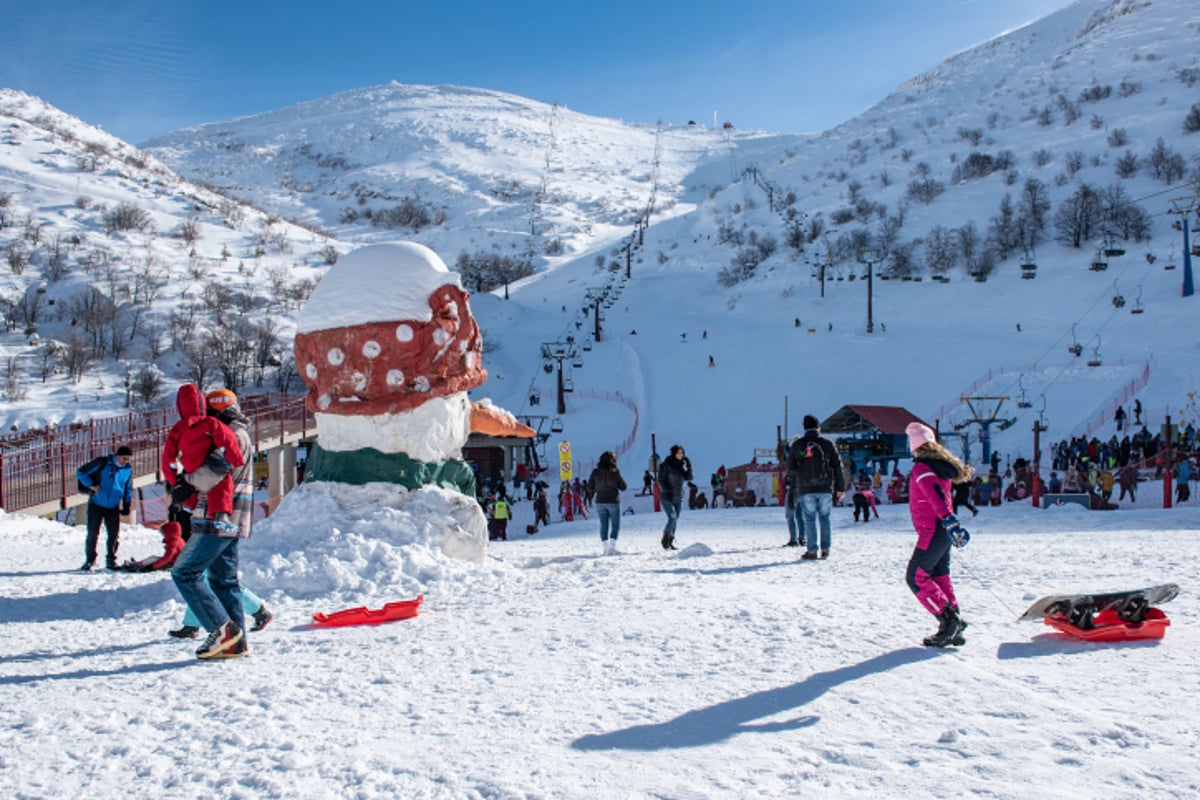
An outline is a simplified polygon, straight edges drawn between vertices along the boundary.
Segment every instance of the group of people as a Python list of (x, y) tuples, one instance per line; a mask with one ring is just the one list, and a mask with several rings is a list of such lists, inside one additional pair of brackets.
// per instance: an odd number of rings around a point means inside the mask
[[(931, 428), (914, 421), (905, 429), (914, 464), (909, 480), (909, 507), (917, 541), (906, 568), (905, 581), (921, 605), (938, 619), (938, 629), (922, 641), (933, 648), (964, 645), (967, 623), (962, 619), (950, 574), (951, 548), (965, 546), (970, 536), (957, 519), (953, 502), (955, 486), (969, 485), (974, 471), (938, 442)], [(831, 515), (833, 506), (846, 492), (845, 472), (834, 444), (820, 434), (819, 421), (812, 415), (804, 416), (804, 434), (790, 441), (786, 454), (787, 471), (785, 512), (789, 531), (787, 546), (799, 546), (802, 534), (806, 548), (801, 560), (828, 559), (831, 547)], [(588, 488), (595, 493), (603, 553), (615, 555), (620, 526), (620, 492), (627, 488), (613, 452), (605, 451), (589, 477)], [(688, 485), (693, 479), (693, 468), (682, 445), (675, 444), (659, 465), (657, 477), (662, 508), (666, 518), (660, 543), (665, 550), (675, 550), (677, 525)], [(863, 518), (875, 508), (864, 501)]]
[(188, 608), (182, 626), (169, 632), (175, 638), (196, 638), (201, 627), (209, 634), (195, 654), (202, 659), (221, 659), (248, 656), (245, 616), (248, 612), (255, 619), (251, 631), (263, 630), (274, 617), (259, 597), (240, 585), (238, 573), (238, 543), (251, 534), (253, 505), (252, 444), (248, 420), (241, 411), (236, 395), (226, 388), (203, 394), (195, 384), (184, 384), (177, 393), (176, 406), (180, 419), (168, 432), (159, 462), (166, 481), (169, 503), (167, 523), (163, 525), (164, 554), (118, 566), (120, 518), (131, 513), (133, 449), (124, 444), (113, 453), (78, 467), (76, 475), (81, 489), (88, 494), (84, 571), (95, 566), (100, 525), (107, 530), (106, 568), (142, 571), (171, 568), (172, 579)]

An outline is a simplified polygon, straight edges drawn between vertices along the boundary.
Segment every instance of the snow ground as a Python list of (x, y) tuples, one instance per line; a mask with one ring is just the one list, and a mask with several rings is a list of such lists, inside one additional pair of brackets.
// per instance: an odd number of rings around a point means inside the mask
[[(961, 650), (935, 651), (919, 646), (934, 624), (905, 588), (902, 573), (913, 543), (906, 507), (881, 505), (882, 520), (855, 524), (848, 508), (837, 509), (831, 559), (804, 563), (788, 548), (780, 508), (683, 512), (676, 554), (658, 548), (662, 516), (628, 491), (618, 557), (601, 557), (595, 519), (553, 524), (532, 537), (522, 533), (531, 504), (519, 501), (510, 541), (493, 543), (481, 567), (444, 557), (415, 518), (377, 513), (369, 536), (359, 536), (368, 515), (331, 506), (306, 489), (289, 496), (287, 513), (262, 523), (242, 551), (244, 576), (278, 615), (272, 626), (251, 638), (252, 658), (213, 664), (194, 659), (194, 643), (169, 639), (184, 609), (166, 574), (78, 573), (83, 530), (18, 515), (0, 516), (7, 558), (0, 576), (0, 793), (8, 797), (593, 798), (1027, 796), (1086, 798), (1188, 796), (1200, 791), (1197, 677), (1200, 511), (1197, 506), (1091, 513), (1073, 507), (1040, 512), (1025, 504), (983, 509), (953, 567), (969, 638)], [(1065, 640), (1042, 625), (1014, 620), (1038, 595), (1137, 587), (1169, 581), (1180, 583), (1182, 594), (1164, 608), (1173, 621), (1162, 642), (1104, 645)], [(427, 597), (419, 618), (373, 627), (320, 629), (307, 625), (313, 612), (401, 599), (419, 592)], [(122, 559), (159, 552), (156, 533), (136, 526), (123, 536)]]

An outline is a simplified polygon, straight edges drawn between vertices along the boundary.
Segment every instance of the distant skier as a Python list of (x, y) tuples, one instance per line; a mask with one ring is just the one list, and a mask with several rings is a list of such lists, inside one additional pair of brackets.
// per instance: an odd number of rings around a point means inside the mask
[(906, 429), (910, 450), (914, 457), (914, 465), (910, 479), (910, 513), (918, 539), (906, 571), (906, 583), (922, 605), (939, 619), (938, 631), (922, 640), (926, 646), (943, 647), (966, 643), (962, 635), (968, 624), (961, 619), (950, 575), (950, 548), (964, 546), (969, 537), (952, 512), (952, 483), (970, 481), (972, 470), (936, 441), (933, 430), (918, 422), (912, 422)]

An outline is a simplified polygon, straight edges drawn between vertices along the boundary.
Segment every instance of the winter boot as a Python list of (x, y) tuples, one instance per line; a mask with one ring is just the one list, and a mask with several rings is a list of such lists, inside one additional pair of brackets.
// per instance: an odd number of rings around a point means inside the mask
[(199, 630), (199, 626), (184, 625), (177, 629), (170, 630), (169, 635), (174, 638), (187, 639), (193, 639), (197, 637)]
[(662, 547), (666, 550), (678, 550), (674, 543), (674, 535), (664, 532), (662, 539)]
[(958, 646), (965, 643), (962, 633), (965, 629), (966, 625), (958, 615), (957, 609), (947, 604), (938, 616), (939, 626), (938, 631), (922, 640), (925, 646), (936, 647)]
[(243, 637), (243, 632), (231, 621), (211, 631), (203, 644), (196, 652), (197, 657), (201, 659), (213, 659), (236, 645)]
[(252, 632), (259, 632), (265, 629), (273, 619), (273, 615), (264, 604), (252, 615), (254, 622), (250, 630)]
[(216, 655), (211, 657), (214, 660), (222, 659), (241, 658), (249, 656), (249, 650), (246, 637), (243, 636), (232, 646)]

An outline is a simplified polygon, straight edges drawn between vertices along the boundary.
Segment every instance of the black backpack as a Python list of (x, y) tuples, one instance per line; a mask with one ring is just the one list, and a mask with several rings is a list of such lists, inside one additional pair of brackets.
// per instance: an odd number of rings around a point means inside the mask
[(78, 488), (81, 494), (89, 495), (91, 491), (91, 485), (99, 485), (102, 476), (103, 470), (106, 465), (108, 460), (108, 456), (101, 456), (88, 462), (79, 469), (91, 477), (91, 483), (87, 484), (77, 478)]
[(807, 493), (832, 490), (833, 477), (823, 443), (818, 439), (802, 439), (797, 440), (792, 446), (789, 455), (789, 464), (793, 478), (793, 490), (799, 493)]

